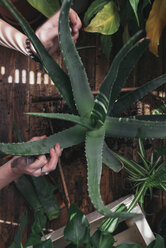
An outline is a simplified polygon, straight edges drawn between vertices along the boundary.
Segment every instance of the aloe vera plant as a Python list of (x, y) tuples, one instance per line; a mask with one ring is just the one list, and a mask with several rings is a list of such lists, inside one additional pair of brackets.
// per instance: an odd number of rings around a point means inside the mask
[(133, 138), (137, 137), (146, 138), (165, 138), (166, 134), (165, 130), (166, 126), (166, 120), (140, 120), (135, 117), (125, 118), (115, 117), (122, 113), (125, 109), (154, 89), (160, 86), (166, 82), (166, 73), (158, 78), (147, 83), (135, 91), (123, 97), (120, 96), (121, 89), (124, 85), (129, 74), (137, 62), (149, 45), (149, 39), (139, 39), (141, 34), (140, 32), (133, 36), (119, 52), (112, 63), (109, 71), (101, 85), (96, 100), (92, 95), (85, 70), (71, 37), (68, 19), (71, 0), (64, 0), (61, 9), (59, 24), (59, 41), (64, 61), (68, 71), (68, 75), (62, 70), (47, 52), (32, 30), (22, 17), (13, 6), (9, 0), (0, 0), (0, 2), (4, 3), (21, 24), (25, 32), (33, 44), (43, 65), (64, 99), (74, 114), (64, 114), (54, 113), (50, 114), (32, 113), (28, 114), (49, 118), (53, 118), (65, 120), (73, 122), (74, 126), (61, 132), (54, 134), (43, 140), (23, 143), (4, 144), (0, 143), (0, 151), (8, 154), (25, 156), (26, 155), (35, 155), (48, 153), (50, 148), (58, 141), (62, 148), (67, 148), (85, 141), (85, 151), (87, 160), (88, 172), (88, 189), (91, 200), (95, 208), (104, 215), (118, 217), (131, 217), (131, 214), (124, 212), (115, 214), (105, 207), (102, 201), (100, 193), (100, 183), (102, 167), (102, 161), (111, 169), (117, 172), (122, 168), (121, 163), (107, 145), (105, 141), (105, 137), (124, 137)]

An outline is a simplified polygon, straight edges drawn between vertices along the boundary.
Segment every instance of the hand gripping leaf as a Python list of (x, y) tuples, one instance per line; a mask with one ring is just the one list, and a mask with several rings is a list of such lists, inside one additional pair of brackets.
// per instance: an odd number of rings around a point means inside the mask
[[(126, 118), (117, 118), (117, 116), (130, 105), (126, 101), (131, 105), (151, 91), (160, 86), (166, 82), (166, 74), (156, 80), (153, 80), (152, 84), (149, 82), (132, 93), (131, 99), (124, 101), (120, 94), (121, 89), (124, 85), (129, 74), (137, 62), (149, 45), (149, 40), (145, 39), (139, 39), (140, 33), (133, 36), (119, 52), (113, 61), (109, 71), (100, 87), (96, 100), (94, 100), (89, 86), (87, 76), (83, 65), (72, 40), (69, 27), (68, 19), (70, 4), (71, 0), (64, 0), (62, 5), (59, 24), (59, 41), (64, 61), (67, 68), (69, 77), (62, 71), (49, 56), (41, 44), (29, 28), (25, 21), (12, 6), (8, 0), (0, 0), (9, 8), (21, 24), (27, 35), (29, 35), (32, 42), (38, 53), (42, 63), (60, 91), (66, 93), (62, 95), (73, 111), (73, 114), (43, 113), (27, 113), (32, 115), (65, 120), (73, 122), (76, 125), (59, 133), (54, 134), (46, 139), (32, 142), (12, 144), (0, 144), (0, 151), (8, 154), (17, 155), (31, 155), (44, 154), (49, 152), (49, 148), (53, 146), (58, 141), (62, 148), (67, 148), (85, 141), (85, 146), (88, 169), (88, 189), (91, 200), (97, 210), (103, 214), (108, 216), (121, 217), (130, 217), (131, 215), (125, 212), (119, 213), (113, 213), (105, 207), (100, 195), (100, 183), (102, 167), (102, 161), (111, 169), (117, 172), (121, 169), (122, 165), (115, 153), (108, 147), (105, 141), (105, 137), (124, 137), (133, 138), (137, 137), (146, 138), (166, 138), (166, 120), (162, 118), (139, 119), (134, 117)], [(75, 111), (75, 105), (79, 115), (74, 115)]]

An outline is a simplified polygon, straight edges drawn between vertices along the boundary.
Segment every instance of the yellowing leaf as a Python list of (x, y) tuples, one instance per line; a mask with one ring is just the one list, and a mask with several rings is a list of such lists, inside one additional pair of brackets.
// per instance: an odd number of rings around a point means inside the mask
[(90, 23), (84, 30), (87, 32), (95, 32), (100, 33), (106, 35), (110, 35), (114, 33), (118, 30), (120, 23), (120, 19), (119, 14), (113, 1), (110, 2), (104, 6), (104, 8), (94, 17)]
[(146, 23), (146, 33), (147, 37), (151, 39), (151, 42), (149, 48), (152, 53), (157, 56), (158, 56), (158, 48), (161, 34), (163, 30), (163, 29), (166, 25), (166, 0), (154, 0), (152, 8), (149, 15), (148, 19)]

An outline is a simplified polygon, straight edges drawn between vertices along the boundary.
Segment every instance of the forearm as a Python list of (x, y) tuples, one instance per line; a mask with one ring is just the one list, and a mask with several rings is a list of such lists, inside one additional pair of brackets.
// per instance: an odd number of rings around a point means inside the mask
[(11, 162), (16, 158), (13, 158), (13, 159), (9, 161), (2, 166), (0, 168), (0, 190), (16, 179), (22, 175), (17, 174), (11, 166)]
[(26, 51), (25, 42), (25, 41), (27, 37), (22, 33), (12, 26), (7, 23), (1, 19), (0, 20), (0, 45), (16, 50), (26, 55), (28, 55)]

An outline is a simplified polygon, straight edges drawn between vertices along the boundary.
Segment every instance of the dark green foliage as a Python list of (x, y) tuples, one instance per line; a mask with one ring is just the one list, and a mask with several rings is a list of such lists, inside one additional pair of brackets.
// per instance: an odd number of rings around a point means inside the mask
[[(126, 118), (116, 118), (112, 117), (120, 114), (130, 106), (149, 92), (160, 86), (166, 82), (165, 75), (146, 84), (134, 92), (130, 96), (131, 100), (127, 99), (124, 101), (120, 94), (121, 89), (124, 85), (129, 74), (148, 46), (150, 40), (144, 39), (140, 39), (141, 31), (132, 37), (118, 53), (112, 63), (109, 71), (101, 85), (98, 95), (94, 99), (90, 90), (86, 73), (80, 58), (73, 43), (69, 28), (68, 17), (71, 0), (64, 0), (61, 9), (59, 25), (59, 41), (64, 61), (68, 71), (68, 75), (64, 73), (48, 54), (35, 35), (23, 19), (12, 6), (9, 0), (0, 0), (9, 8), (23, 27), (33, 44), (44, 66), (58, 88), (66, 102), (75, 114), (77, 109), (79, 116), (71, 115), (64, 115), (54, 114), (54, 118), (73, 121), (75, 126), (53, 135), (43, 140), (31, 142), (14, 144), (0, 144), (0, 150), (5, 153), (21, 155), (30, 155), (48, 153), (50, 148), (58, 141), (63, 149), (80, 143), (85, 141), (87, 163), (88, 165), (88, 188), (90, 197), (96, 209), (107, 216), (112, 217), (113, 213), (105, 207), (101, 199), (99, 186), (101, 177), (102, 161), (104, 161), (108, 167), (115, 171), (119, 171), (121, 167), (121, 163), (116, 156), (107, 146), (105, 142), (105, 137), (123, 137), (134, 138), (138, 137), (145, 138), (165, 138), (166, 134), (165, 129), (166, 125), (166, 121), (161, 119), (145, 120), (138, 119), (134, 117)], [(113, 217), (132, 217), (129, 213), (124, 212), (116, 213)], [(45, 114), (45, 117), (53, 117), (53, 115)], [(43, 114), (36, 114), (39, 116)]]

